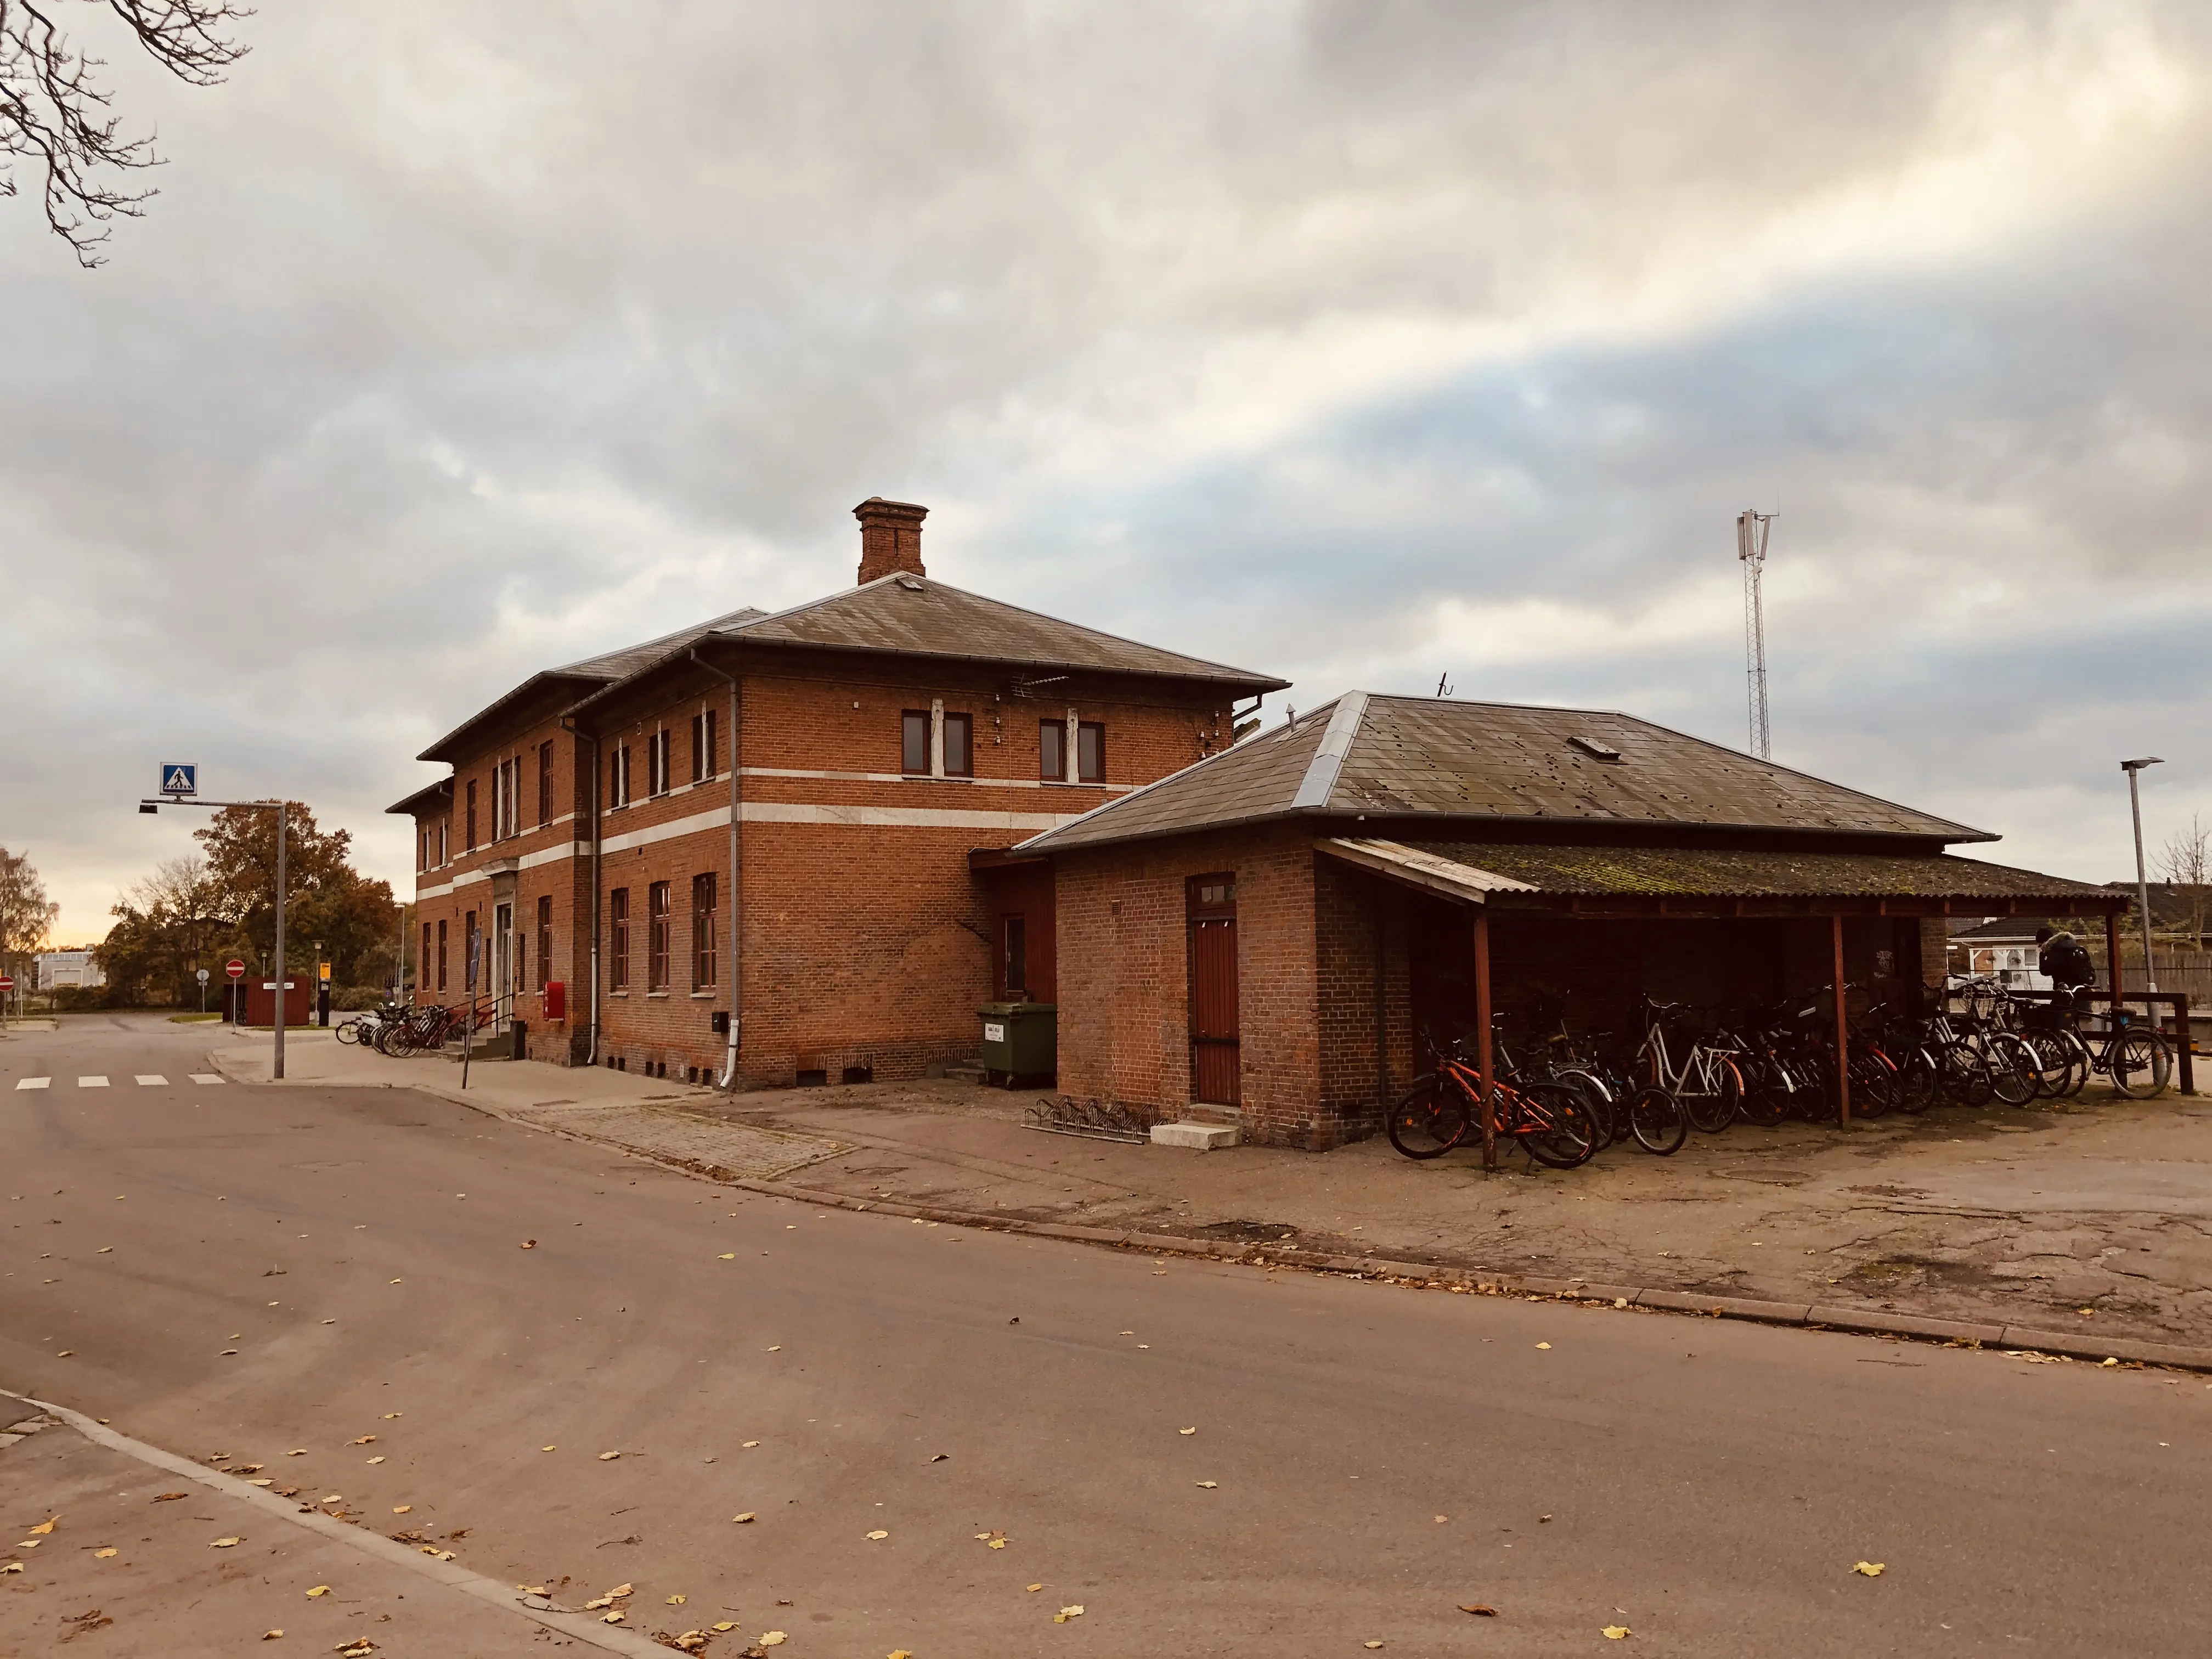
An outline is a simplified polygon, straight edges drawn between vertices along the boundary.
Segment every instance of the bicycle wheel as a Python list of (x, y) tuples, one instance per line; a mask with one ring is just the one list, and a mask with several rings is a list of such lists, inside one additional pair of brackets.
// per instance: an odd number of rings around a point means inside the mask
[(2072, 1072), (2072, 1054), (2062, 1037), (2053, 1030), (2033, 1030), (2023, 1033), (2021, 1038), (2035, 1058), (2038, 1069), (2035, 1079), (2039, 1096), (2055, 1098), (2063, 1095)]
[(1852, 1056), (1850, 1073), (1854, 1115), (1872, 1121), (1886, 1115), (1895, 1103), (1894, 1067), (1887, 1056), (1876, 1052), (1864, 1052)]
[(1522, 1109), (1516, 1139), (1534, 1159), (1552, 1168), (1570, 1169), (1588, 1162), (1598, 1147), (1595, 1123), (1578, 1091), (1559, 1084), (1534, 1084), (1522, 1087)]
[(1407, 1158), (1424, 1161), (1438, 1157), (1459, 1144), (1468, 1131), (1471, 1115), (1459, 1086), (1439, 1079), (1435, 1074), (1424, 1074), (1393, 1109), (1385, 1123), (1393, 1146)]
[(2094, 1058), (2087, 1043), (2077, 1031), (2068, 1030), (2058, 1034), (2065, 1042), (2069, 1055), (2071, 1068), (2068, 1078), (2061, 1091), (2061, 1097), (2074, 1098), (2083, 1091), (2094, 1068)]
[(1899, 1110), (1915, 1116), (1925, 1112), (1941, 1095), (1941, 1075), (1936, 1062), (1924, 1048), (1915, 1048), (1906, 1052), (1900, 1060), (1897, 1085)]
[(1972, 1109), (1984, 1106), (1993, 1095), (1992, 1079), (1981, 1054), (1960, 1040), (1943, 1044), (1937, 1054), (1947, 1093), (1959, 1104)]
[(1984, 1057), (1990, 1071), (1994, 1096), (2008, 1106), (2023, 1106), (2036, 1097), (2040, 1065), (2034, 1054), (2020, 1038), (2006, 1031), (1989, 1035)]
[(336, 1041), (341, 1044), (356, 1044), (360, 1041), (362, 1020), (356, 1018), (341, 1022), (335, 1030)]
[(1639, 1091), (1627, 1103), (1626, 1113), (1631, 1132), (1639, 1145), (1656, 1156), (1669, 1156), (1685, 1143), (1690, 1124), (1679, 1102), (1663, 1089), (1648, 1087)]
[(1733, 1064), (1726, 1059), (1715, 1058), (1708, 1079), (1711, 1088), (1695, 1092), (1685, 1089), (1680, 1098), (1692, 1126), (1705, 1133), (1717, 1133), (1728, 1127), (1737, 1117), (1742, 1091), (1741, 1080)]
[(1787, 1116), (1790, 1092), (1786, 1078), (1778, 1064), (1769, 1055), (1747, 1053), (1736, 1056), (1735, 1064), (1743, 1085), (1738, 1111), (1743, 1121), (1762, 1127), (1778, 1127)]
[(1601, 1080), (1589, 1073), (1577, 1068), (1559, 1072), (1552, 1080), (1576, 1091), (1591, 1116), (1597, 1136), (1597, 1145), (1600, 1151), (1615, 1143), (1628, 1132), (1620, 1109)]
[(2161, 1035), (2132, 1028), (2108, 1052), (2113, 1085), (2119, 1094), (2132, 1100), (2154, 1097), (2166, 1088), (2172, 1064), (2172, 1049)]

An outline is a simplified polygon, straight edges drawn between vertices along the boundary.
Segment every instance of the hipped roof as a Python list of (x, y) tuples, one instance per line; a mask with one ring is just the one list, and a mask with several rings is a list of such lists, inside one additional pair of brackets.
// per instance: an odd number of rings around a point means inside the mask
[(565, 695), (565, 709), (580, 710), (702, 644), (713, 641), (888, 654), (1005, 665), (1038, 675), (1088, 672), (1212, 684), (1237, 697), (1282, 690), (1287, 681), (1157, 647), (1038, 613), (902, 571), (779, 613), (743, 609), (653, 640), (536, 674), (424, 750), (418, 759), (452, 762), (461, 757), (479, 729), (541, 689)]
[(1279, 818), (1424, 820), (1492, 823), (1649, 826), (1908, 838), (1942, 843), (1995, 840), (1994, 835), (1844, 787), (1618, 712), (1462, 702), (1352, 692), (1262, 736), (1255, 737), (1021, 844), (1025, 851), (1056, 852)]

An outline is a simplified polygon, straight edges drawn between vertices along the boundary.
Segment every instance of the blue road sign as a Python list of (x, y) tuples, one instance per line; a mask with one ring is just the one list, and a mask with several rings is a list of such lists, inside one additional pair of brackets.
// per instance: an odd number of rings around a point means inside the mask
[(192, 795), (197, 793), (197, 764), (166, 763), (161, 768), (162, 781), (160, 793), (168, 795)]

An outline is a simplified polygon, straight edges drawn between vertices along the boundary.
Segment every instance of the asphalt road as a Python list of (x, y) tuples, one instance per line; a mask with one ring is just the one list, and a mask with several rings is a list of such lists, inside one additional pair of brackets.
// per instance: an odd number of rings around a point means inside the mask
[[(68, 1406), (186, 1457), (265, 1465), (260, 1476), (572, 1606), (629, 1583), (627, 1630), (735, 1627), (708, 1650), (726, 1656), (773, 1628), (791, 1659), (1020, 1655), (1450, 1655), (2202, 1654), (2212, 1646), (2212, 1590), (2203, 1568), (2212, 1394), (2202, 1379), (1649, 1314), (1537, 1304), (1146, 1257), (798, 1206), (720, 1188), (402, 1091), (283, 1091), (190, 1084), (202, 1048), (190, 1030), (129, 1018), (0, 1044), (0, 1387)], [(315, 1651), (372, 1630), (382, 1659), (557, 1644), (513, 1615), (258, 1519), (240, 1555), (210, 1553), (220, 1504), (152, 1502), (164, 1480), (51, 1430), (0, 1452), (0, 1524), (64, 1519), (0, 1589), (0, 1653), (44, 1653), (88, 1609), (130, 1615), (71, 1638), (68, 1655), (234, 1653), (275, 1621)]]

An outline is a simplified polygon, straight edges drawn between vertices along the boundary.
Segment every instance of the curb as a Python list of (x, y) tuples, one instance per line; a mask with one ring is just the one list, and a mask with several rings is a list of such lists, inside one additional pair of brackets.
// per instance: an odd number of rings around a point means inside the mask
[[(494, 1104), (427, 1088), (434, 1097), (535, 1132), (605, 1146), (686, 1175), (761, 1194), (826, 1207), (1146, 1253), (1328, 1273), (1378, 1281), (1439, 1287), (1452, 1291), (1574, 1303), (1587, 1306), (1741, 1320), (1777, 1325), (2115, 1363), (2212, 1373), (2212, 1349), (2123, 1338), (2094, 1344), (2075, 1333), (2043, 1331), (2020, 1326), (1948, 1321), (1893, 1313), (1604, 1285), (1584, 1279), (1556, 1280), (1492, 1274), (1443, 1264), (1385, 1257), (1336, 1255), (1296, 1247), (1192, 1239), (1182, 1236), (1031, 1221), (888, 1200), (864, 1200), (782, 1182), (720, 1176), (609, 1139), (510, 1116)], [(268, 1082), (236, 1078), (210, 1054), (211, 1067), (234, 1082)], [(419, 1087), (408, 1083), (327, 1086)]]

